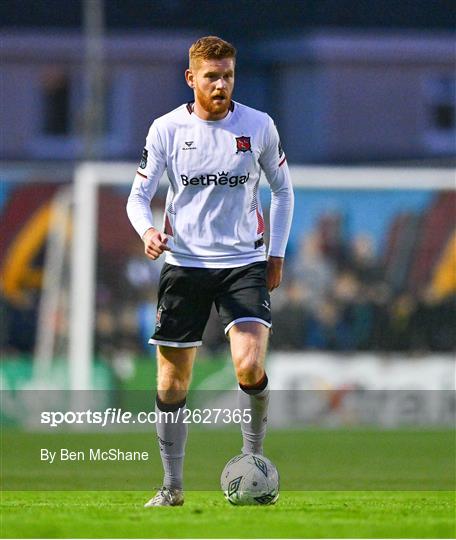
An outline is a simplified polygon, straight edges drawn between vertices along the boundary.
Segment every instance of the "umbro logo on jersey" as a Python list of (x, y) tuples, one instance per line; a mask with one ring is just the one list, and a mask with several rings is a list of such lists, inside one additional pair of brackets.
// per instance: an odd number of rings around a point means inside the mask
[(185, 141), (185, 146), (181, 149), (184, 150), (193, 150), (198, 148), (196, 146), (193, 146), (194, 142), (194, 141)]
[(237, 175), (229, 176), (229, 172), (222, 171), (215, 174), (210, 174), (197, 176), (189, 178), (188, 175), (180, 174), (182, 185), (187, 186), (191, 185), (196, 186), (200, 185), (205, 186), (213, 185), (217, 186), (222, 185), (227, 185), (230, 187), (235, 187), (240, 184), (245, 184), (249, 179), (250, 174), (248, 171), (247, 175)]

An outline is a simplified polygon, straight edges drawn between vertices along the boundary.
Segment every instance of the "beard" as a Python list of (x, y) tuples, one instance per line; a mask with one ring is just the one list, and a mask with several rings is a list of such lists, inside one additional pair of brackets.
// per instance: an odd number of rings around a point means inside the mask
[[(202, 92), (196, 85), (195, 92), (198, 102), (205, 111), (213, 115), (222, 115), (223, 113), (227, 113), (230, 106), (231, 100), (231, 93), (225, 92), (215, 92), (209, 96)], [(214, 99), (217, 95), (224, 98), (218, 100)]]

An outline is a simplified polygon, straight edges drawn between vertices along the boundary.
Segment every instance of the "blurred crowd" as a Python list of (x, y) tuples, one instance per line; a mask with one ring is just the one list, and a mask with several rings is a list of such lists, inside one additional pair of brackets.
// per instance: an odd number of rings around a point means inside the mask
[(286, 273), (284, 285), (275, 296), (274, 327), (271, 343), (275, 349), (312, 349), (338, 351), (452, 351), (455, 347), (455, 297), (437, 298), (430, 286), (423, 291), (395, 290), (386, 278), (381, 258), (376, 256), (372, 240), (367, 236), (359, 236), (347, 245), (335, 241), (318, 232), (302, 238), (298, 251), (291, 258)]
[[(386, 352), (446, 352), (455, 350), (456, 305), (454, 296), (437, 297), (430, 285), (421, 291), (398, 289), (393, 285), (386, 269), (381, 250), (376, 250), (372, 239), (367, 234), (351, 238), (340, 233), (341, 227), (332, 217), (328, 221), (324, 219), (313, 232), (301, 238), (298, 246), (287, 254), (283, 284), (272, 294), (273, 314), (273, 329), (270, 347), (277, 350), (379, 351)], [(134, 350), (139, 347), (146, 351), (150, 350), (147, 341), (154, 328), (158, 279), (162, 262), (150, 263), (142, 254), (142, 245), (127, 261), (120, 285), (118, 274), (109, 278), (109, 270), (104, 273), (105, 284), (98, 287), (97, 343), (100, 350), (114, 347)], [(224, 351), (227, 341), (214, 308), (204, 335), (204, 348), (209, 354)], [(115, 284), (124, 300), (112, 309), (108, 298), (103, 299), (103, 290), (110, 291)], [(105, 268), (113, 270), (114, 266), (103, 264)], [(124, 328), (119, 332), (119, 324)]]

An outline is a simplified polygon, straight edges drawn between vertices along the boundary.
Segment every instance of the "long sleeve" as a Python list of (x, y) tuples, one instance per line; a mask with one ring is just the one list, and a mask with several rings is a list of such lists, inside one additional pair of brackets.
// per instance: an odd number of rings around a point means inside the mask
[(265, 146), (260, 159), (260, 163), (271, 189), (270, 224), (270, 233), (269, 256), (284, 257), (291, 226), (294, 204), (294, 196), (291, 179), (285, 155), (282, 148), (277, 130), (271, 118), (268, 117), (269, 123), (265, 138)]
[(155, 194), (162, 176), (166, 167), (166, 160), (164, 151), (156, 125), (152, 124), (146, 139), (146, 145), (143, 151), (140, 164), (135, 176), (127, 204), (127, 214), (134, 228), (140, 237), (153, 225), (153, 218), (150, 204), (152, 199)]

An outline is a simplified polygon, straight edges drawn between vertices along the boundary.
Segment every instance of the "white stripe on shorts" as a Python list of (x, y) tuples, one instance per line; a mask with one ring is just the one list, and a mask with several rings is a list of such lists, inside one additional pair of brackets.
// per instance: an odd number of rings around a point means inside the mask
[(258, 322), (269, 328), (273, 325), (272, 324), (260, 318), (254, 317), (242, 317), (244, 318), (239, 318), (229, 323), (225, 328), (224, 332), (225, 332), (226, 335), (228, 332), (232, 327), (234, 325), (241, 322)]
[(165, 341), (153, 339), (151, 338), (148, 342), (149, 344), (166, 346), (171, 347), (182, 348), (197, 347), (202, 345), (202, 341), (188, 342), (179, 342)]

